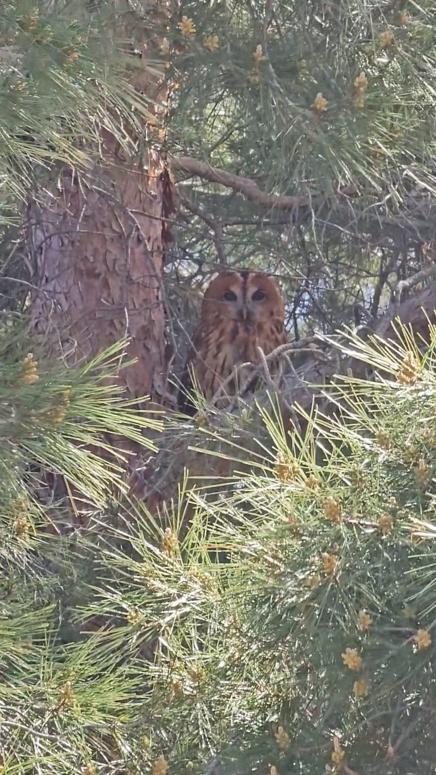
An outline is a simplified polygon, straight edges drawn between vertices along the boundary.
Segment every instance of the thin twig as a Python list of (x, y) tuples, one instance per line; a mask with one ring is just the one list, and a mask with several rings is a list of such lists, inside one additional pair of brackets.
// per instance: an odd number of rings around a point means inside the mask
[(190, 198), (185, 195), (179, 194), (180, 202), (191, 212), (203, 220), (210, 228), (213, 234), (213, 240), (219, 261), (219, 265), (227, 264), (227, 260), (224, 249), (223, 242), (223, 233), (222, 224), (214, 219), (205, 212), (204, 209), (192, 202)]
[(433, 276), (436, 276), (436, 263), (428, 267), (419, 271), (407, 279), (399, 282), (396, 288), (396, 298), (398, 302), (401, 302), (405, 291), (409, 290), (423, 280), (427, 279)]

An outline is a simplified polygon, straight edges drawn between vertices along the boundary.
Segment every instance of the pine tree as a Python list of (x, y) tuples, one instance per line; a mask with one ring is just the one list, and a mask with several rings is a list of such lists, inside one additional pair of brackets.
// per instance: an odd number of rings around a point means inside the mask
[[(200, 285), (205, 273), (225, 263), (231, 266), (254, 266), (271, 271), (282, 280), (288, 294), (290, 331), (297, 337), (314, 330), (329, 332), (340, 323), (373, 320), (385, 306), (394, 285), (420, 270), (428, 270), (432, 260), (429, 245), (434, 239), (435, 142), (434, 105), (435, 49), (435, 11), (433, 2), (339, 0), (335, 2), (247, 2), (182, 3), (177, 17), (167, 32), (171, 76), (174, 84), (169, 140), (186, 220), (179, 230), (179, 250), (173, 254), (180, 276), (187, 275), (194, 285)], [(177, 285), (170, 297), (177, 311), (182, 306)]]
[[(128, 496), (121, 440), (150, 449), (147, 437), (161, 428), (115, 385), (121, 380), (135, 399), (158, 385), (163, 363), (162, 255), (173, 191), (163, 160), (166, 152), (179, 181), (182, 204), (191, 221), (170, 254), (179, 279), (192, 271), (200, 287), (205, 269), (226, 263), (276, 270), (294, 287), (297, 301), (290, 316), (296, 335), (312, 326), (330, 331), (361, 295), (374, 316), (389, 284), (421, 269), (427, 281), (432, 275), (425, 243), (433, 237), (434, 73), (434, 5), (360, 1), (284, 3), (68, 3), (15, 1), (1, 7), (1, 145), (3, 235), (16, 246), (21, 202), (30, 195), (31, 264), (40, 274), (26, 276), (13, 246), (4, 256), (3, 266), (14, 264), (22, 293), (5, 301), (1, 316), (0, 463), (3, 486), (0, 496), (2, 623), (0, 630), (0, 764), (5, 773), (224, 773), (282, 775), (286, 772), (402, 775), (435, 768), (431, 732), (434, 719), (434, 503), (435, 331), (428, 352), (404, 330), (402, 346), (350, 337), (344, 354), (368, 363), (377, 376), (371, 381), (348, 377), (326, 391), (335, 413), (305, 415), (306, 434), (289, 436), (277, 415), (258, 405), (259, 426), (249, 450), (243, 447), (245, 417), (225, 417), (225, 431), (217, 431), (208, 415), (198, 418), (193, 434), (244, 462), (244, 469), (214, 498), (181, 482), (179, 496), (157, 515)], [(88, 357), (128, 331), (145, 356), (135, 365), (124, 361), (125, 341), (72, 369), (67, 356)], [(175, 272), (169, 282), (169, 301), (185, 298)], [(51, 489), (47, 474), (62, 475), (68, 498)], [(74, 530), (72, 516), (78, 505), (88, 516), (86, 529)], [(167, 438), (182, 438), (193, 429), (171, 423)], [(34, 328), (28, 336), (29, 285), (43, 284), (30, 299)], [(110, 325), (103, 325), (99, 303), (111, 307)], [(147, 327), (137, 310), (153, 301)], [(66, 360), (51, 360), (59, 342)], [(172, 103), (158, 112), (168, 89)], [(95, 447), (111, 453), (103, 462)], [(9, 272), (0, 286), (8, 294)], [(135, 271), (147, 260), (146, 276)], [(151, 159), (146, 176), (142, 160)]]
[[(120, 726), (130, 719), (140, 684), (129, 668), (107, 660), (96, 650), (97, 635), (83, 633), (73, 607), (90, 598), (99, 532), (82, 537), (73, 516), (80, 507), (95, 524), (114, 510), (114, 504), (127, 494), (123, 473), (125, 459), (116, 446), (109, 447), (105, 435), (153, 450), (146, 437), (160, 425), (126, 401), (121, 388), (112, 385), (126, 344), (122, 342), (83, 367), (74, 370), (52, 365), (27, 350), (28, 338), (3, 322), (0, 329), (0, 436), (0, 475), (2, 484), (0, 496), (0, 590), (2, 602), (0, 621), (0, 727), (1, 763), (4, 773), (52, 773), (93, 772), (92, 759), (104, 761), (122, 736)], [(46, 474), (62, 475), (70, 498), (59, 499)], [(109, 452), (107, 461), (93, 451), (98, 444)]]
[[(4, 3), (0, 11), (0, 165), (2, 177), (1, 211), (2, 245), (2, 301), (0, 319), (0, 554), (2, 610), (0, 620), (0, 769), (6, 773), (92, 773), (108, 764), (110, 772), (122, 770), (129, 758), (129, 742), (123, 731), (132, 720), (139, 683), (129, 668), (96, 655), (97, 634), (84, 633), (73, 607), (89, 599), (100, 535), (95, 525), (114, 514), (128, 490), (124, 475), (126, 455), (120, 447), (133, 444), (151, 454), (155, 448), (149, 437), (160, 429), (160, 422), (134, 407), (117, 381), (123, 368), (135, 368), (125, 354), (128, 342), (123, 338), (74, 368), (54, 357), (51, 342), (35, 335), (29, 324), (29, 281), (20, 247), (20, 221), (24, 202), (31, 192), (33, 204), (47, 202), (40, 193), (49, 188), (60, 166), (68, 165), (72, 176), (89, 172), (103, 125), (123, 142), (123, 127), (117, 127), (117, 115), (138, 122), (151, 115), (130, 84), (122, 79), (120, 64), (103, 33), (103, 22), (90, 19), (90, 8), (84, 3), (18, 2)], [(84, 538), (75, 518), (79, 509), (94, 525)], [(59, 497), (52, 481), (59, 475), (65, 484), (66, 497)]]
[[(140, 711), (151, 772), (247, 773), (365, 773), (391, 775), (432, 771), (435, 760), (432, 732), (434, 717), (434, 598), (435, 328), (430, 349), (422, 356), (406, 329), (401, 332), (402, 346), (374, 340), (370, 345), (350, 336), (346, 349), (384, 374), (373, 382), (347, 376), (330, 389), (330, 399), (341, 411), (337, 418), (314, 412), (305, 436), (289, 439), (271, 412), (262, 412), (270, 440), (261, 447), (268, 460), (262, 465), (254, 460), (252, 472), (235, 477), (234, 488), (213, 505), (203, 493), (190, 494), (197, 510), (187, 532), (182, 528), (184, 512), (175, 510), (172, 525), (166, 529), (139, 508), (130, 516), (130, 543), (109, 549), (103, 560), (101, 601), (88, 609), (109, 626), (108, 641), (115, 654), (128, 646), (134, 664), (146, 642), (156, 640), (155, 660), (141, 663), (147, 689)], [(119, 539), (127, 540), (127, 527), (115, 533)], [(120, 580), (114, 592), (112, 578), (116, 571)]]
[(146, 18), (138, 26), (127, 3), (42, 3), (34, 7), (27, 2), (18, 0), (2, 10), (5, 94), (7, 105), (1, 119), (4, 142), (0, 155), (5, 169), (6, 191), (13, 207), (14, 196), (32, 191), (26, 222), (29, 277), (21, 268), (21, 277), (32, 284), (32, 318), (34, 328), (57, 353), (60, 345), (70, 363), (92, 357), (121, 338), (129, 337), (128, 349), (133, 361), (119, 377), (133, 396), (142, 396), (161, 384), (164, 365), (164, 319), (162, 277), (167, 220), (172, 210), (172, 185), (159, 151), (157, 126), (166, 90), (163, 64), (151, 60), (157, 44), (146, 28)]

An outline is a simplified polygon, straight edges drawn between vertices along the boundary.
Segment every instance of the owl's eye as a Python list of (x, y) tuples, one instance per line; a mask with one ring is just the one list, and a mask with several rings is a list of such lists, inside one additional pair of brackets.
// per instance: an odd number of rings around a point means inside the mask
[(224, 293), (223, 298), (224, 300), (233, 302), (237, 300), (237, 295), (232, 291), (228, 290)]
[(252, 301), (258, 302), (256, 301), (261, 301), (266, 298), (266, 294), (261, 290), (259, 289), (255, 291), (252, 296)]

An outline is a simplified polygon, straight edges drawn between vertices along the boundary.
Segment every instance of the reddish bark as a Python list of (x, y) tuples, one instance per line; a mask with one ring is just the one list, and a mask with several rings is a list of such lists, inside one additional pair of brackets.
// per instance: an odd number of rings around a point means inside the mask
[(167, 169), (157, 154), (150, 151), (146, 168), (140, 163), (128, 165), (114, 162), (110, 169), (97, 169), (85, 179), (66, 171), (60, 179), (58, 194), (45, 209), (33, 209), (32, 250), (36, 265), (35, 285), (39, 288), (33, 293), (32, 316), (35, 329), (54, 347), (60, 347), (69, 361), (87, 360), (114, 342), (126, 336), (130, 338), (129, 355), (137, 359), (135, 364), (123, 370), (119, 376), (130, 395), (136, 397), (154, 393), (164, 370), (164, 314), (162, 284), (166, 216), (172, 207)]

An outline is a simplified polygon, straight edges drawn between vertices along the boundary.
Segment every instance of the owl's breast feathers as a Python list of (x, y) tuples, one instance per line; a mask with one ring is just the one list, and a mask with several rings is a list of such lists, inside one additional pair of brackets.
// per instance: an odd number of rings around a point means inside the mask
[[(236, 366), (246, 363), (255, 364), (259, 362), (258, 346), (267, 355), (280, 345), (287, 341), (287, 335), (282, 320), (278, 317), (252, 325), (249, 321), (223, 320), (218, 316), (210, 321), (209, 327), (198, 328), (193, 339), (193, 348), (186, 365), (186, 369), (182, 377), (182, 386), (179, 396), (179, 406), (186, 414), (195, 415), (195, 409), (189, 399), (189, 391), (198, 390), (209, 400), (214, 396), (219, 388), (231, 374)], [(232, 395), (237, 391), (237, 384), (226, 384), (223, 393)]]

